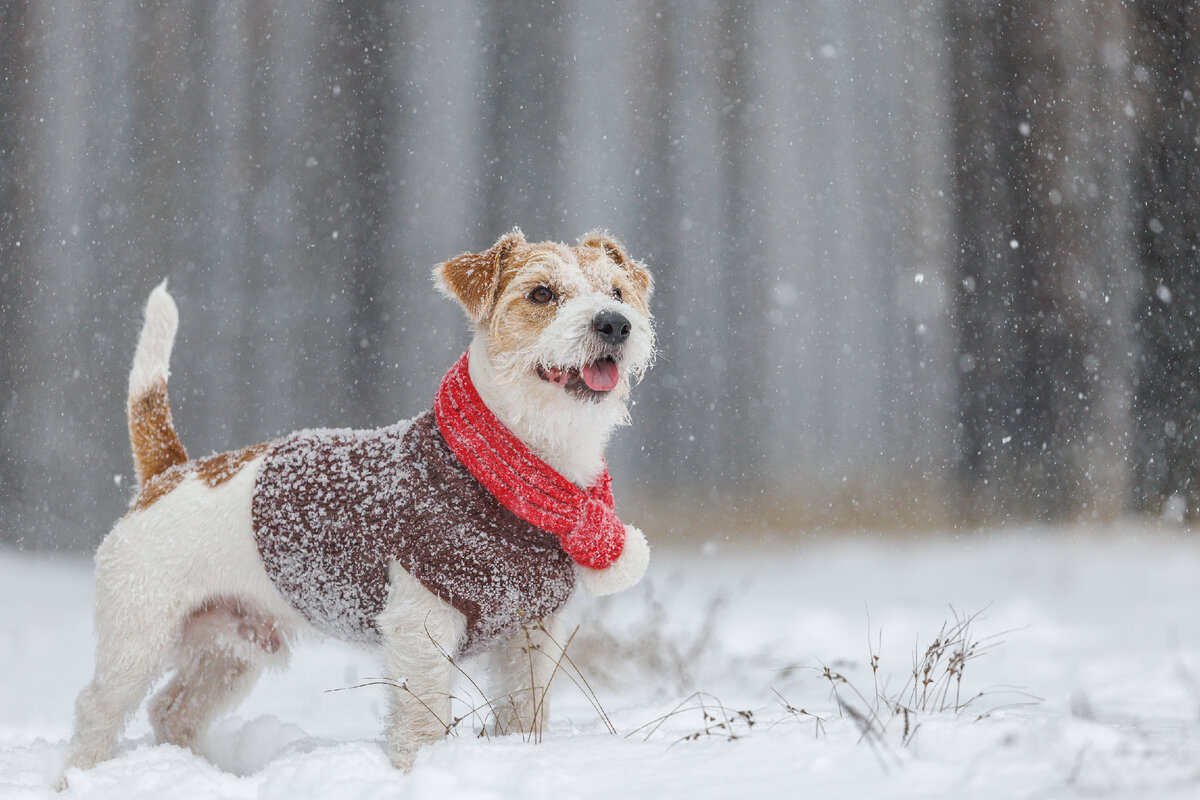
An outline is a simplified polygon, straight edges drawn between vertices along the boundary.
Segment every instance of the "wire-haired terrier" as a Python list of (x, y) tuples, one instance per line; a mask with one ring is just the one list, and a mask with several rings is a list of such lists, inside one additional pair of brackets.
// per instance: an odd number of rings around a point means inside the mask
[(96, 553), (96, 672), (77, 700), (75, 730), (68, 766), (87, 768), (111, 756), (125, 723), (166, 669), (176, 672), (149, 704), (150, 722), (160, 741), (193, 748), (212, 720), (239, 702), (267, 665), (283, 665), (295, 636), (305, 630), (382, 644), (391, 683), (388, 752), (397, 768), (410, 768), (420, 746), (443, 737), (450, 726), (450, 656), (491, 651), (497, 730), (539, 731), (546, 716), (546, 691), (554, 669), (555, 618), (579, 580), (591, 594), (610, 594), (638, 582), (650, 554), (642, 532), (617, 520), (603, 451), (614, 428), (628, 421), (628, 392), (653, 360), (655, 342), (648, 302), (653, 284), (648, 270), (605, 234), (588, 234), (575, 248), (552, 242), (530, 243), (516, 230), (482, 253), (465, 253), (434, 268), (439, 288), (463, 306), (475, 330), (469, 349), (442, 379), (432, 409), (409, 421), (376, 430), (308, 429), (273, 442), (190, 460), (173, 427), (167, 393), (168, 364), (179, 317), (164, 282), (151, 293), (129, 381), (128, 421), (140, 487), (129, 512), (117, 522)]

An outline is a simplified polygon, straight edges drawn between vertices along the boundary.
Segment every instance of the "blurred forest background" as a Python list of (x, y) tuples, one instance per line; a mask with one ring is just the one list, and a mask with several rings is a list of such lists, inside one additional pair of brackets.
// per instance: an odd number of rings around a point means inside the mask
[(382, 426), (428, 408), (437, 380), (469, 340), (463, 315), (432, 290), (431, 266), (463, 250), (479, 250), (516, 225), (532, 238), (573, 241), (590, 228), (606, 227), (653, 268), (662, 356), (636, 394), (633, 429), (621, 432), (611, 454), (620, 505), (661, 543), (699, 528), (794, 531), (825, 527), (951, 526), (1033, 519), (1105, 518), (1135, 510), (1200, 517), (1200, 113), (1200, 1), (952, 0), (926, 2), (591, 0), (401, 2), (253, 0), (2, 0), (0, 13), (0, 538), (28, 547), (91, 548), (123, 511), (134, 480), (124, 424), (125, 383), (145, 296), (166, 275), (182, 311), (171, 386), (177, 428), (193, 455), (271, 438), (301, 426)]

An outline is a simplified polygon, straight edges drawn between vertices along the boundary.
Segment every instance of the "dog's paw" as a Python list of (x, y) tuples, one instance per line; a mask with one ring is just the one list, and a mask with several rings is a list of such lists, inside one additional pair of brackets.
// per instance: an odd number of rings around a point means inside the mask
[(389, 758), (394, 768), (404, 773), (410, 773), (413, 767), (417, 756), (418, 748), (402, 747), (400, 748), (389, 748)]
[(647, 568), (650, 554), (648, 544), (642, 532), (636, 527), (625, 524), (625, 542), (621, 553), (615, 562), (603, 569), (595, 569), (576, 564), (576, 571), (586, 591), (593, 596), (602, 596), (622, 591), (635, 585), (643, 576)]

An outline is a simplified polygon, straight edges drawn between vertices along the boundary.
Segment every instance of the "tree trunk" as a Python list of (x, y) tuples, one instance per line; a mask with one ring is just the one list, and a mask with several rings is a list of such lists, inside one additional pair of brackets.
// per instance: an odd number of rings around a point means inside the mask
[(26, 140), (30, 133), (27, 88), (32, 54), (27, 19), (29, 11), (27, 2), (13, 2), (0, 6), (0, 344), (0, 505), (0, 529), (13, 531), (19, 527), (12, 522), (22, 510), (23, 498), (22, 479), (25, 473), (14, 413), (18, 388), (25, 383), (24, 355), (27, 349), (20, 347), (27, 299), (25, 283), (32, 278), (28, 255), (31, 249), (24, 240), (32, 215), (31, 198), (27, 188), (29, 156)]
[(712, 377), (723, 390), (717, 396), (723, 411), (719, 455), (721, 466), (718, 475), (723, 483), (742, 491), (757, 486), (765, 471), (763, 434), (767, 417), (766, 396), (773, 382), (765, 367), (765, 329), (760, 304), (767, 291), (764, 270), (750, 268), (763, 238), (757, 227), (756, 210), (759, 194), (749, 175), (756, 142), (754, 123), (760, 100), (754, 86), (753, 7), (732, 0), (721, 2), (716, 32), (720, 42), (715, 96), (718, 144), (714, 169), (722, 188), (720, 214), (723, 230), (716, 253), (719, 267), (719, 296), (724, 308), (718, 329), (703, 315), (695, 322), (723, 353), (721, 372)]
[(959, 249), (958, 313), (962, 470), (968, 515), (994, 519), (1017, 515), (1059, 520), (1096, 509), (1096, 503), (1119, 495), (1125, 434), (1120, 412), (1127, 369), (1123, 359), (1120, 310), (1126, 307), (1124, 230), (1118, 221), (1124, 193), (1124, 115), (1118, 103), (1120, 53), (1111, 52), (1122, 33), (1122, 11), (1116, 2), (1045, 3), (1032, 0), (999, 3), (952, 3), (947, 6), (953, 80), (955, 226)]
[(1171, 496), (1183, 497), (1187, 519), (1200, 520), (1200, 107), (1200, 1), (1164, 2), (1142, 0), (1131, 4), (1134, 27), (1134, 84), (1138, 94), (1139, 134), (1135, 187), (1137, 260), (1142, 276), (1135, 326), (1141, 347), (1134, 404), (1136, 425), (1134, 503), (1141, 510), (1158, 514)]
[[(581, 233), (560, 231), (567, 185), (562, 172), (562, 153), (566, 130), (568, 55), (565, 51), (564, 15), (560, 3), (553, 0), (540, 4), (490, 3), (485, 22), (490, 57), (488, 95), (481, 123), (486, 127), (484, 134), (483, 182), (485, 203), (482, 214), (487, 221), (488, 236), (494, 238), (519, 225), (532, 240), (563, 238)], [(491, 242), (470, 243), (481, 250)]]
[(321, 128), (333, 136), (329, 155), (333, 172), (324, 200), (332, 227), (328, 234), (328, 243), (334, 263), (344, 263), (352, 294), (353, 322), (345, 341), (350, 373), (354, 425), (379, 424), (378, 412), (386, 405), (383, 341), (387, 341), (386, 330), (392, 321), (388, 312), (395, 287), (388, 266), (391, 255), (387, 223), (392, 219), (392, 153), (404, 136), (397, 123), (402, 119), (393, 72), (393, 43), (400, 35), (395, 12), (371, 0), (343, 0), (327, 7), (329, 35), (322, 53), (324, 72), (330, 82)]

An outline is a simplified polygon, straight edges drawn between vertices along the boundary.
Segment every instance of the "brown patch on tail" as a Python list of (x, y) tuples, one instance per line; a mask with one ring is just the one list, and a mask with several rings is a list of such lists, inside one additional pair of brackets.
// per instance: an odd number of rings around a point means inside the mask
[(266, 451), (270, 444), (255, 444), (238, 450), (214, 454), (198, 460), (177, 463), (144, 481), (133, 506), (134, 510), (143, 510), (176, 488), (189, 475), (195, 474), (211, 488), (219, 486), (232, 478), (248, 463)]
[(178, 465), (151, 478), (143, 483), (133, 505), (134, 510), (143, 510), (176, 488), (191, 471), (188, 464)]
[(131, 398), (128, 411), (129, 431), (134, 458), (140, 484), (144, 487), (149, 480), (176, 465), (187, 461), (187, 454), (173, 427), (166, 382), (159, 378), (148, 391), (137, 398)]

